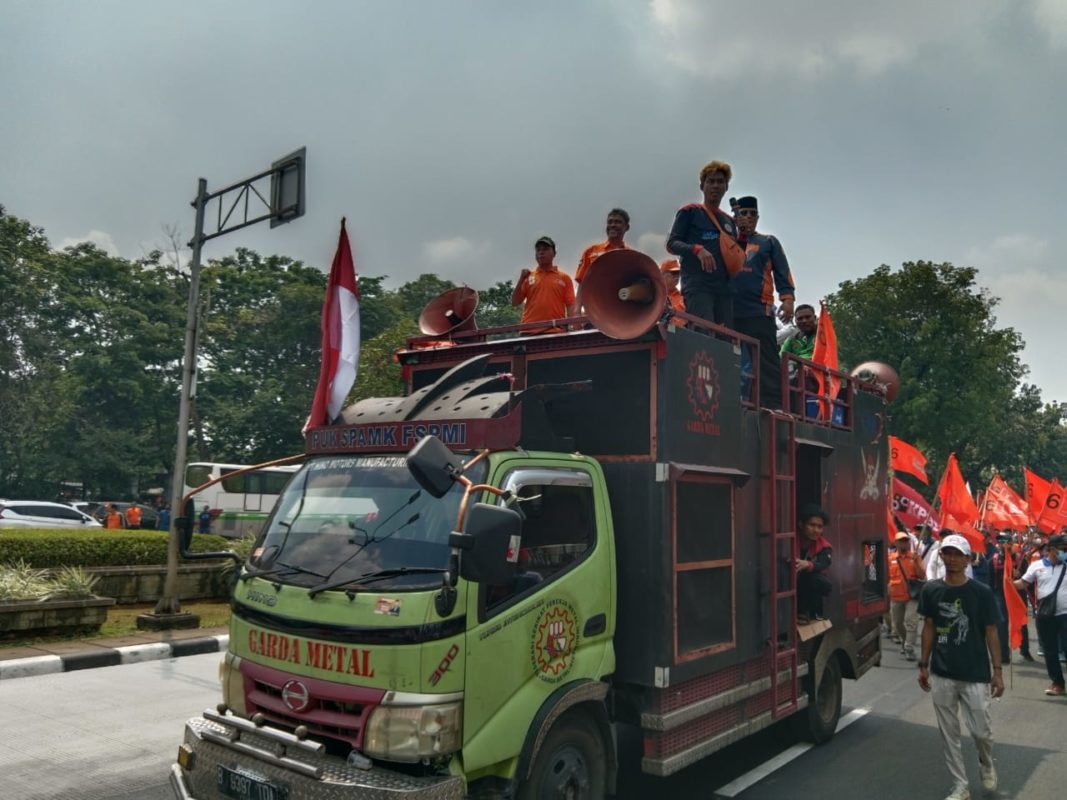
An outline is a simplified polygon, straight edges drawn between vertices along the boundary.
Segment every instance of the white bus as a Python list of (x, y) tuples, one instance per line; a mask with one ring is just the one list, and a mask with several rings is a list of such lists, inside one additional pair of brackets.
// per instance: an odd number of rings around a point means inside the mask
[(226, 475), (244, 468), (248, 465), (207, 462), (194, 462), (186, 466), (183, 495), (211, 480), (222, 477), (222, 481), (194, 496), (193, 501), (198, 514), (206, 506), (217, 514), (211, 525), (211, 532), (233, 538), (257, 534), (291, 476), (299, 469), (299, 465), (274, 466), (226, 479)]

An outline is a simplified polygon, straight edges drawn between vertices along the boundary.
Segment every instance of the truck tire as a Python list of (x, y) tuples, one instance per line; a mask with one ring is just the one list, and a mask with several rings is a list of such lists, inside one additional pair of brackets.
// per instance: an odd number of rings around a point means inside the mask
[(793, 729), (801, 738), (816, 744), (824, 743), (833, 737), (840, 717), (842, 698), (842, 678), (840, 666), (836, 657), (832, 656), (827, 661), (818, 685), (813, 688), (813, 678), (809, 677), (806, 681), (809, 702), (807, 707), (792, 717)]
[(518, 800), (600, 800), (605, 797), (607, 756), (604, 744), (596, 725), (588, 715), (577, 709), (566, 713), (552, 725), (539, 750), (531, 767), (529, 777), (519, 787)]

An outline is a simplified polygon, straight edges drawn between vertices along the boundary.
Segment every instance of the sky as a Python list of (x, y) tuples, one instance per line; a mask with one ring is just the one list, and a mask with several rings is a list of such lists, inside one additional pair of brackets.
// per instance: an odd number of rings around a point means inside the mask
[(997, 322), (1017, 329), (1027, 342), (1023, 358), (1045, 399), (1067, 402), (1067, 374), (1059, 348), (1058, 289), (1067, 273), (1056, 256), (1067, 244), (1060, 219), (1067, 176), (1067, 3), (1057, 0), (897, 0), (893, 3), (693, 0), (599, 0), (517, 3), (412, 0), (405, 2), (174, 0), (0, 0), (0, 201), (10, 213), (43, 227), (55, 248), (87, 240), (128, 259), (168, 245), (167, 229), (191, 237), (197, 178), (207, 178), (209, 192), (255, 174), (298, 147), (307, 147), (307, 215), (281, 228), (260, 224), (207, 243), (203, 259), (219, 258), (242, 246), (328, 268), (341, 216), (346, 216), (360, 274), (385, 275), (393, 288), (426, 272), (483, 288), (533, 266), (533, 241), (546, 232), (557, 241), (559, 266), (572, 271), (584, 246), (602, 240), (606, 211), (620, 205), (633, 216), (628, 241), (659, 260), (676, 208), (699, 199), (698, 169), (712, 158), (730, 162), (735, 175), (728, 194), (759, 196), (762, 231), (778, 235), (790, 259), (800, 302), (812, 302), (878, 267), (922, 259), (978, 267), (980, 285), (999, 298)]

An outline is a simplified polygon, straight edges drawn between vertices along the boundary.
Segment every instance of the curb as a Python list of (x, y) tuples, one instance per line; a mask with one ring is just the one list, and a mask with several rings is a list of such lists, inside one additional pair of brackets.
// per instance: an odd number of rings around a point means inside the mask
[(75, 671), (85, 669), (143, 662), (223, 651), (228, 647), (229, 635), (223, 634), (212, 636), (110, 648), (101, 648), (63, 655), (46, 655), (0, 661), (0, 680)]

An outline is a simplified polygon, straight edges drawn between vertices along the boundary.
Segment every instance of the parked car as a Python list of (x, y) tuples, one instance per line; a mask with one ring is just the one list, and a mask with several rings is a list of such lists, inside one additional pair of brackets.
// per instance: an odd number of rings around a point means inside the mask
[(92, 517), (68, 505), (52, 502), (11, 500), (0, 503), (0, 528), (98, 528), (102, 525)]

